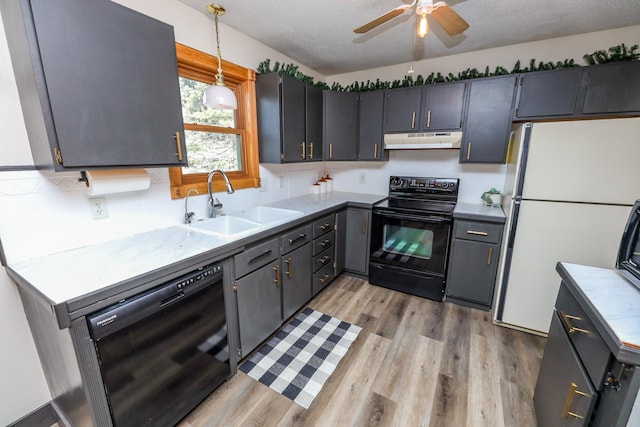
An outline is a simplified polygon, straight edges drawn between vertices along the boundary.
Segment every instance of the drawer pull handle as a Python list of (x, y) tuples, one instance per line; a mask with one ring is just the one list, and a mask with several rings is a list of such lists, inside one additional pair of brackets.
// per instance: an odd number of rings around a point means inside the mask
[(261, 253), (252, 258), (248, 258), (247, 262), (250, 263), (251, 263), (262, 257), (271, 253), (273, 251), (270, 249), (266, 249)]
[(320, 243), (320, 244), (323, 248), (330, 244), (332, 240), (326, 239), (325, 240)]
[(290, 245), (291, 245), (295, 242), (306, 237), (306, 234), (302, 233), (301, 232), (298, 236), (292, 239), (288, 239)]
[(577, 384), (572, 382), (570, 386), (566, 401), (565, 402), (564, 409), (562, 414), (562, 418), (566, 419), (570, 416), (580, 419), (584, 419), (584, 417), (571, 411), (571, 408), (575, 395), (583, 396), (587, 397), (590, 395), (577, 389)]
[(581, 328), (576, 327), (571, 324), (571, 320), (575, 320), (579, 321), (582, 320), (580, 317), (563, 313), (563, 317), (565, 318), (566, 325), (569, 329), (569, 333), (571, 334), (575, 332), (579, 332), (587, 334), (591, 334), (591, 331)]
[(280, 283), (280, 267), (278, 266), (274, 266), (273, 269), (275, 272), (275, 278), (273, 281), (276, 285), (276, 287), (279, 287)]
[(486, 232), (471, 230), (467, 230), (467, 234), (473, 235), (484, 236), (488, 236), (488, 233)]
[(293, 259), (289, 258), (284, 262), (287, 264), (287, 275), (290, 279), (292, 276), (292, 260)]
[(321, 278), (319, 280), (323, 285), (330, 277), (330, 275), (328, 274), (326, 274)]
[(324, 224), (319, 226), (319, 228), (323, 231), (324, 231), (330, 228), (331, 226), (331, 224), (327, 223)]
[(331, 257), (326, 255), (324, 257), (318, 260), (320, 263), (324, 265), (325, 263), (331, 259)]

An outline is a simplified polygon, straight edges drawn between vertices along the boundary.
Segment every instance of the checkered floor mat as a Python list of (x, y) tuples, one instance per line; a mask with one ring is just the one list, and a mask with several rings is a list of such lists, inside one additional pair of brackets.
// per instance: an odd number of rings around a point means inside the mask
[(285, 326), (256, 353), (240, 367), (241, 371), (287, 397), (306, 409), (314, 399), (360, 332), (361, 328), (307, 307)]

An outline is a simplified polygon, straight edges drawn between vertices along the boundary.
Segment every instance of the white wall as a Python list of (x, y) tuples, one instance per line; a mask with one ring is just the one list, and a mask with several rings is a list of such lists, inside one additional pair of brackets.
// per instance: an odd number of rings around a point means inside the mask
[[(115, 238), (124, 234), (175, 224), (182, 220), (184, 200), (171, 201), (169, 193), (169, 177), (166, 169), (149, 169), (152, 181), (150, 190), (106, 196), (109, 218), (95, 221), (91, 219), (87, 198), (77, 180), (79, 173), (44, 174), (34, 171), (0, 172), (0, 237), (7, 257), (10, 262)], [(218, 194), (227, 211), (307, 193), (312, 183), (321, 174), (332, 173), (336, 190), (385, 194), (388, 176), (393, 174), (461, 177), (461, 200), (478, 201), (479, 194), (492, 186), (500, 187), (503, 180), (503, 165), (459, 165), (457, 150), (417, 151), (392, 152), (388, 163), (341, 163), (337, 162), (293, 165), (261, 165), (260, 170), (263, 188), (240, 190), (233, 195)], [(15, 286), (0, 267), (0, 340), (5, 350), (0, 357), (0, 424), (7, 424), (45, 403), (50, 398)], [(33, 165), (4, 35), (0, 36), (0, 139), (0, 166)], [(215, 50), (213, 19), (175, 0), (116, 0), (121, 4), (173, 25), (178, 42), (211, 53)], [(443, 72), (456, 72), (469, 66), (483, 66), (491, 61), (504, 65), (513, 57), (527, 59), (536, 49), (551, 60), (564, 59), (568, 55), (563, 43), (550, 41), (527, 45), (527, 51), (520, 56), (521, 46), (496, 49), (479, 54), (459, 55), (414, 65), (418, 73), (429, 74), (420, 68), (440, 66)], [(249, 68), (255, 68), (265, 58), (287, 63), (295, 61), (221, 23), (221, 45), (223, 58)], [(623, 42), (633, 42), (638, 32), (637, 26), (634, 34), (628, 29), (594, 34), (575, 38), (570, 45), (578, 57), (597, 48), (604, 48)], [(339, 81), (346, 84), (371, 77), (391, 80), (402, 77), (408, 66), (406, 65), (326, 78), (301, 64), (302, 71), (318, 80)], [(205, 196), (190, 197), (190, 209), (203, 218), (206, 208)], [(365, 174), (365, 184), (358, 184), (360, 174)]]

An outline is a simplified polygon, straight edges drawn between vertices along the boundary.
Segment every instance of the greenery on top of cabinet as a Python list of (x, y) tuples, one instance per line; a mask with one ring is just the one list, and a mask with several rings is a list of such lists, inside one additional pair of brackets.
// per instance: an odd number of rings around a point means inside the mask
[[(468, 68), (455, 74), (430, 73), (426, 78), (419, 74), (414, 80), (413, 76), (407, 75), (402, 80), (384, 81), (378, 79), (374, 81), (370, 80), (360, 82), (356, 81), (347, 86), (343, 86), (335, 81), (331, 86), (324, 82), (314, 82), (314, 78), (306, 75), (300, 71), (298, 66), (291, 64), (281, 64), (276, 61), (272, 69), (270, 65), (270, 59), (266, 59), (258, 65), (257, 70), (258, 74), (266, 74), (272, 72), (278, 72), (291, 76), (308, 84), (324, 89), (329, 89), (337, 91), (353, 91), (358, 92), (424, 85), (478, 78), (539, 71), (545, 71), (564, 68), (579, 67), (575, 60), (567, 58), (562, 61), (550, 62), (544, 62), (531, 59), (528, 66), (521, 68), (521, 61), (517, 60), (510, 71), (502, 66), (497, 66), (492, 71), (488, 65), (482, 72), (476, 68)], [(610, 47), (607, 51), (598, 50), (590, 54), (584, 54), (583, 59), (590, 65), (601, 64), (609, 62), (628, 61), (640, 59), (640, 54), (638, 50), (638, 45), (634, 45), (629, 48), (623, 43), (616, 46)]]

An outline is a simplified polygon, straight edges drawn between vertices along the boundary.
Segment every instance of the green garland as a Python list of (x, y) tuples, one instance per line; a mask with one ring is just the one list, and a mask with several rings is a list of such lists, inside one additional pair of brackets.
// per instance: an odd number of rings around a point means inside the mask
[[(487, 66), (483, 72), (475, 68), (469, 68), (456, 74), (450, 73), (444, 75), (440, 73), (430, 73), (426, 78), (421, 75), (415, 76), (406, 76), (401, 80), (395, 80), (391, 82), (378, 79), (374, 81), (358, 82), (356, 81), (345, 87), (335, 81), (331, 86), (324, 82), (314, 82), (314, 78), (299, 71), (299, 67), (293, 64), (281, 64), (276, 61), (271, 69), (270, 59), (266, 59), (258, 65), (257, 70), (258, 74), (266, 74), (272, 72), (279, 72), (293, 77), (307, 84), (323, 89), (329, 89), (337, 91), (353, 91), (357, 92), (415, 86), (502, 75), (576, 67), (581, 66), (572, 59), (554, 62), (538, 62), (534, 59), (530, 60), (528, 66), (521, 68), (521, 63), (519, 59), (510, 71), (501, 66), (496, 66), (493, 71)], [(583, 59), (590, 65), (601, 64), (612, 62), (639, 60), (640, 56), (637, 43), (629, 48), (624, 44), (611, 47), (607, 51), (599, 50), (591, 54), (584, 54)]]

